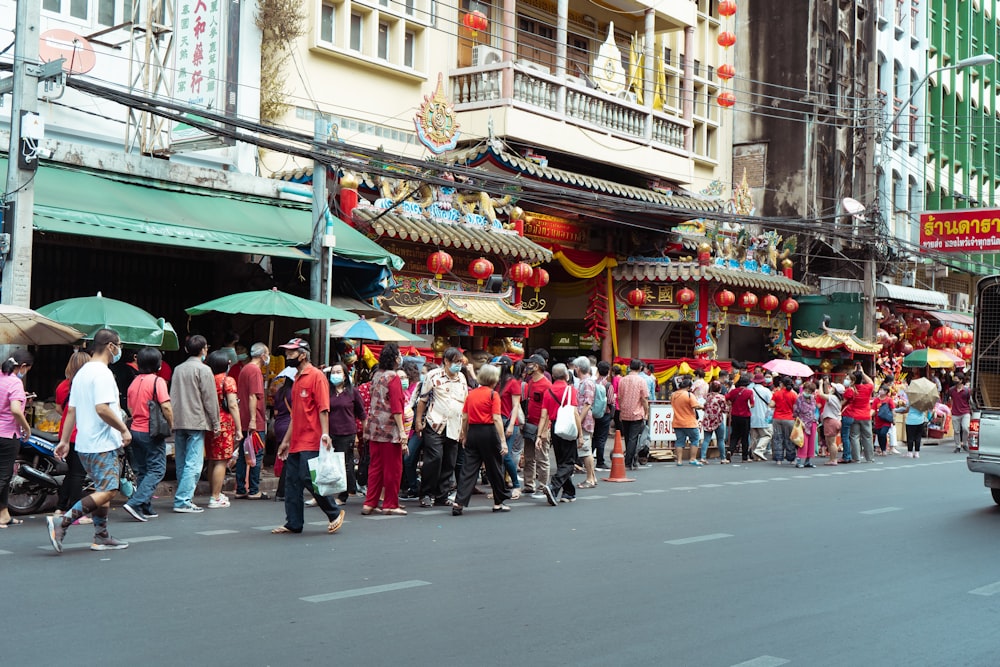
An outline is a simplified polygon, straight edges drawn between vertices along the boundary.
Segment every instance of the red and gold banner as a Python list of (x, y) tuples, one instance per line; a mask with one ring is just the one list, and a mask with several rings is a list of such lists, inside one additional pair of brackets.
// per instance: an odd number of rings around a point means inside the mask
[(968, 252), (987, 253), (1000, 251), (1000, 209), (967, 209), (969, 210), (942, 211), (920, 214), (920, 245), (922, 249), (944, 252)]

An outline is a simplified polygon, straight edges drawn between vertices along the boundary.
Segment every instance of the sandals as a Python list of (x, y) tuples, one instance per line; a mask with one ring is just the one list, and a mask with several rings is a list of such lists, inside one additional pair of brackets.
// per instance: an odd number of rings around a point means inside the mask
[(361, 511), (360, 513), (365, 516), (370, 515), (378, 509), (379, 508), (368, 506), (363, 506)]
[(516, 500), (520, 498), (521, 496), (521, 492), (519, 488), (515, 488), (511, 490), (511, 500)]
[(498, 506), (494, 506), (492, 509), (493, 512), (510, 512), (511, 508), (505, 504), (501, 504)]
[(382, 509), (382, 515), (401, 516), (406, 516), (407, 514), (406, 510), (402, 508), (391, 508), (387, 509)]
[(285, 526), (280, 526), (271, 530), (271, 534), (292, 534), (297, 533), (302, 531), (294, 531), (290, 529)]
[(594, 488), (597, 486), (597, 482), (589, 482), (585, 481), (575, 486), (581, 489), (585, 489)]
[(25, 522), (23, 520), (12, 517), (6, 522), (0, 523), (0, 529), (4, 529), (10, 526), (15, 525), (21, 525)]
[(456, 504), (452, 506), (452, 516), (461, 516), (463, 512), (463, 510), (462, 506)]

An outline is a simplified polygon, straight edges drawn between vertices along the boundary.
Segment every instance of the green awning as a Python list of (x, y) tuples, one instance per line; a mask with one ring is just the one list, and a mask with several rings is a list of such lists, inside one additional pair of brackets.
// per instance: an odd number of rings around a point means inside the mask
[(375, 264), (383, 266), (391, 270), (399, 271), (404, 265), (404, 260), (398, 256), (387, 251), (374, 241), (342, 220), (333, 216), (329, 216), (332, 223), (332, 233), (335, 238), (334, 254), (340, 257), (358, 262)]

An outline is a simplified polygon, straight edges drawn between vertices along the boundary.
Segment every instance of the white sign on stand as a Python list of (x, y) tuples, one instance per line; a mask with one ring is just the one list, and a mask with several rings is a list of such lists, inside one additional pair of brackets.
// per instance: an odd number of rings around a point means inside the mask
[(654, 401), (650, 403), (649, 429), (651, 443), (658, 443), (675, 441), (676, 439), (672, 424), (673, 412), (671, 403), (666, 402)]

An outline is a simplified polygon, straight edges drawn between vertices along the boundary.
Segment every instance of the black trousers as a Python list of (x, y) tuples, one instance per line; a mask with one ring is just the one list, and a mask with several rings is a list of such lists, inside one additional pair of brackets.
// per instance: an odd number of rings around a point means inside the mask
[(6, 508), (8, 504), (10, 484), (10, 481), (13, 475), (13, 467), (20, 449), (20, 444), (18, 440), (14, 438), (0, 438), (0, 508)]
[(427, 425), (423, 431), (423, 463), (421, 469), (421, 497), (429, 496), (440, 504), (447, 502), (454, 474), (459, 446), (457, 441), (449, 438), (443, 434), (439, 434)]
[(576, 488), (572, 480), (577, 450), (577, 442), (573, 440), (566, 440), (557, 436), (553, 433), (551, 437), (551, 447), (556, 460), (556, 470), (550, 479), (550, 487), (554, 495), (558, 495), (560, 488), (565, 498), (574, 498), (576, 494)]
[(739, 444), (743, 461), (747, 461), (749, 458), (750, 417), (731, 416), (731, 433), (729, 441), (730, 452), (735, 451)]
[(357, 480), (356, 480), (353, 448), (356, 438), (356, 434), (350, 435), (332, 435), (331, 438), (334, 451), (339, 452), (343, 452), (345, 456), (345, 465), (347, 476), (347, 489), (343, 492), (339, 493), (337, 497), (342, 503), (346, 503), (350, 493), (357, 493)]
[(593, 453), (596, 467), (606, 467), (605, 448), (613, 418), (609, 410), (604, 417), (595, 420), (595, 424), (592, 443)]
[[(57, 508), (65, 513), (78, 501), (82, 498), (82, 492), (86, 473), (75, 448), (75, 443), (71, 441), (69, 453), (66, 458), (68, 470), (60, 487), (58, 493)], [(130, 448), (126, 448), (126, 452), (131, 456)]]
[(915, 452), (919, 453), (922, 441), (925, 424), (916, 424), (918, 425), (905, 424), (906, 440), (908, 452)]
[(625, 447), (624, 462), (627, 469), (636, 464), (636, 455), (639, 439), (645, 424), (644, 420), (636, 420), (634, 421), (622, 420), (623, 434), (623, 438), (625, 441)]
[(495, 425), (491, 424), (470, 424), (464, 449), (464, 459), (459, 480), (455, 502), (462, 507), (468, 507), (478, 477), (481, 465), (485, 465), (486, 474), (493, 492), (493, 504), (498, 505), (511, 497), (505, 484), (502, 457)]

